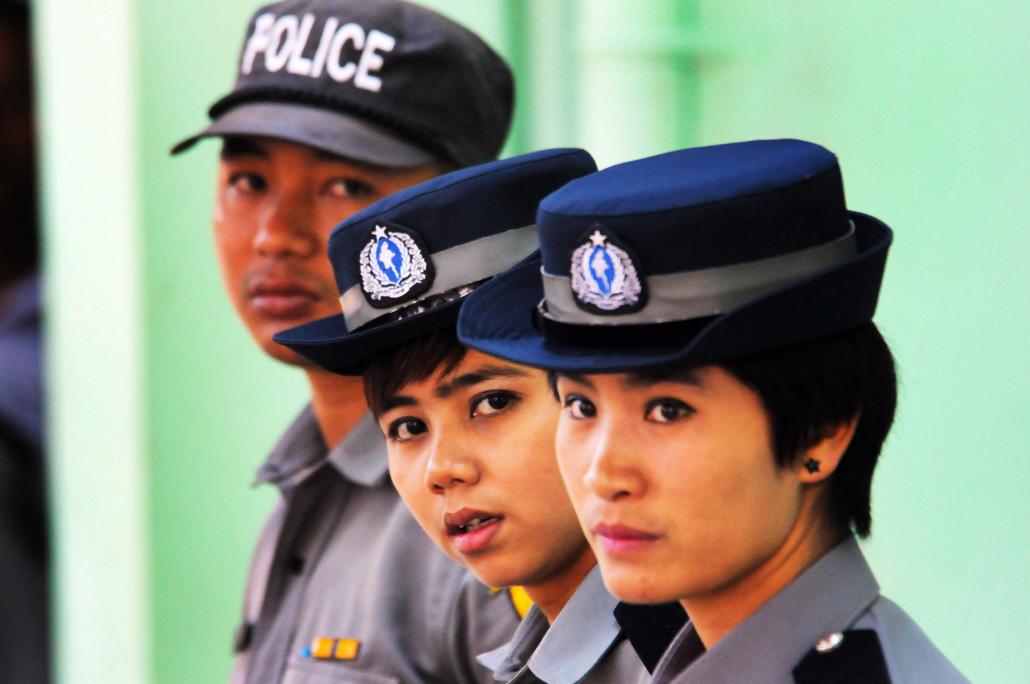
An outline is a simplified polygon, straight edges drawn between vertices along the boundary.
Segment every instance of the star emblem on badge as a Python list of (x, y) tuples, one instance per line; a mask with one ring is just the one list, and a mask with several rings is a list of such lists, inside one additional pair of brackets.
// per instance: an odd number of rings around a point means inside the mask
[(593, 233), (588, 237), (593, 246), (603, 246), (607, 238), (600, 231), (595, 229)]

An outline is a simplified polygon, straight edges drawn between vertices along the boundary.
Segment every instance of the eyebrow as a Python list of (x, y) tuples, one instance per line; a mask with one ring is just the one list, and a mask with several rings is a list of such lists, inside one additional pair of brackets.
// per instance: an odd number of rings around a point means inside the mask
[(248, 138), (236, 137), (228, 137), (223, 140), (220, 156), (221, 160), (229, 160), (243, 158), (258, 158), (266, 160), (270, 158), (269, 152), (259, 143)]
[(439, 385), (434, 392), (437, 397), (443, 399), (448, 397), (458, 390), (468, 388), (498, 377), (530, 377), (529, 373), (516, 367), (487, 365), (479, 368), (472, 372), (463, 374), (446, 383)]
[(418, 405), (418, 401), (412, 397), (404, 395), (393, 395), (384, 402), (382, 408), (379, 413), (379, 416), (395, 408), (416, 406)]

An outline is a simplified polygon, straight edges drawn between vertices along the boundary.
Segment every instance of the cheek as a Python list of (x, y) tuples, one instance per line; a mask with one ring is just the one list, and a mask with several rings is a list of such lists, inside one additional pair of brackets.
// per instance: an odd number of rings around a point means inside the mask
[(439, 532), (434, 523), (435, 506), (439, 497), (433, 495), (425, 484), (425, 473), (421, 462), (395, 454), (391, 447), (389, 458), (389, 468), (390, 476), (399, 495), (417, 521), (429, 535), (435, 539)]
[(555, 448), (557, 460), (561, 476), (575, 504), (583, 490), (583, 481), (590, 464), (588, 452), (586, 448), (586, 431), (566, 417), (562, 417), (559, 422), (557, 431)]
[(230, 276), (246, 269), (246, 260), (254, 235), (254, 228), (257, 224), (256, 219), (250, 216), (251, 212), (240, 211), (240, 207), (233, 207), (231, 202), (220, 196), (216, 200), (212, 211), (213, 233), (213, 240), (218, 260), (225, 275)]

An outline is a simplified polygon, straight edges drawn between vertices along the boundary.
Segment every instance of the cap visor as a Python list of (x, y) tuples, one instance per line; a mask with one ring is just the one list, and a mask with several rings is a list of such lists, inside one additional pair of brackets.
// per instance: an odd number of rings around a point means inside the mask
[(365, 329), (348, 332), (342, 313), (279, 332), (273, 337), (274, 341), (289, 348), (324, 369), (342, 375), (360, 375), (366, 363), (380, 353), (441, 329), (454, 328), (463, 300), (457, 300), (440, 305), (424, 313)]
[(171, 154), (178, 154), (188, 149), (203, 138), (239, 135), (265, 137), (303, 145), (356, 161), (392, 168), (409, 168), (431, 163), (437, 159), (434, 155), (422, 148), (399, 138), (387, 129), (352, 115), (315, 107), (282, 103), (245, 103), (232, 108), (201, 132), (180, 142), (172, 148)]
[[(623, 372), (676, 364), (704, 364), (844, 332), (872, 320), (891, 234), (890, 229), (875, 218), (853, 212), (860, 252), (850, 260), (755, 299), (721, 315), (699, 321), (692, 332), (651, 335), (652, 341), (645, 341), (643, 333), (636, 344), (605, 345), (615, 334), (604, 326), (568, 326), (580, 343), (546, 337), (535, 325), (535, 309), (543, 297), (539, 261), (519, 265), (483, 285), (467, 299), (459, 317), (458, 332), (463, 345), (517, 363), (553, 370), (584, 373)], [(619, 326), (619, 336), (625, 338), (636, 329), (659, 329), (667, 323), (650, 326)]]

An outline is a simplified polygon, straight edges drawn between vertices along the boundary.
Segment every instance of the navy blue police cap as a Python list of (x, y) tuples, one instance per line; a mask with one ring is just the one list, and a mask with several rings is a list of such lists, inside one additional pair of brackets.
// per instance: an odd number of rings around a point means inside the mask
[(385, 167), (412, 167), (443, 160), (463, 167), (496, 159), (510, 126), (514, 97), (513, 77), (506, 63), (474, 33), (432, 10), (401, 0), (285, 0), (261, 7), (252, 15), (240, 53), (236, 83), (230, 92), (210, 106), (211, 125), (174, 146), (172, 154), (184, 151), (204, 137), (239, 135), (271, 137)]
[(436, 330), (455, 326), (462, 300), (484, 281), (534, 255), (538, 245), (535, 217), (539, 201), (565, 184), (597, 169), (589, 153), (579, 149), (556, 149), (540, 151), (459, 170), (404, 189), (349, 217), (333, 230), (328, 245), (343, 313), (280, 332), (273, 338), (326, 370), (345, 375), (360, 374), (364, 363), (376, 354)]
[(836, 334), (861, 326), (873, 317), (892, 231), (880, 220), (846, 209), (841, 173), (836, 157), (821, 146), (797, 140), (764, 140), (688, 149), (618, 165), (576, 180), (544, 199), (539, 208), (540, 259), (517, 266), (478, 289), (462, 307), (458, 336), (468, 346), (518, 363), (571, 372), (615, 372), (664, 366), (711, 363)]

